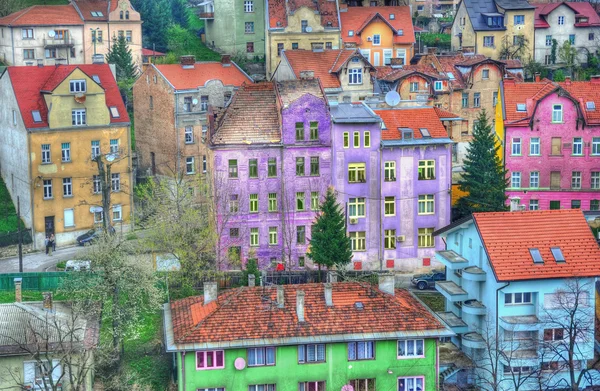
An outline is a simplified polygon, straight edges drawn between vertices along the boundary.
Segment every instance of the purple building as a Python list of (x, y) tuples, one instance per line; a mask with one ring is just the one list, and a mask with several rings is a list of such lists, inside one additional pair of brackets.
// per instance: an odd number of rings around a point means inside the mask
[(218, 211), (217, 227), (219, 239), (217, 254), (222, 268), (236, 266), (256, 257), (261, 268), (267, 268), (281, 262), (289, 269), (306, 267), (309, 262), (305, 255), (315, 214), (331, 180), (331, 123), (329, 110), (321, 85), (317, 79), (264, 83), (243, 86), (234, 97), (230, 105), (214, 119), (209, 143), (215, 201)]

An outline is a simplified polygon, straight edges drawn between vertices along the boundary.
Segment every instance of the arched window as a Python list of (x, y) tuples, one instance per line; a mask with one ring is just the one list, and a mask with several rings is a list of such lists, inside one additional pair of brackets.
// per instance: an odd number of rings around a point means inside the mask
[(125, 19), (129, 20), (129, 11), (126, 11), (125, 14)]
[(124, 14), (123, 11), (120, 11), (120, 19), (123, 19), (124, 18)]

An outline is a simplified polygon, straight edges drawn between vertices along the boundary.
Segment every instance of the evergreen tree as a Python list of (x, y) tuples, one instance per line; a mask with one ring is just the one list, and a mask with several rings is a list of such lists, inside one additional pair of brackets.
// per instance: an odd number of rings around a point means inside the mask
[(464, 172), (462, 178), (459, 182), (459, 190), (469, 193), (458, 201), (457, 206), (460, 216), (465, 216), (475, 212), (501, 211), (506, 210), (506, 198), (505, 191), (507, 187), (507, 172), (504, 168), (499, 153), (501, 146), (496, 139), (496, 135), (488, 121), (485, 108), (479, 114), (477, 124), (474, 129), (473, 138), (468, 147), (467, 155), (464, 161)]
[(132, 55), (125, 37), (120, 35), (118, 38), (114, 40), (110, 50), (107, 56), (107, 62), (116, 66), (116, 75), (118, 81), (126, 80), (135, 78), (137, 72), (133, 60)]
[(189, 17), (187, 5), (187, 0), (171, 0), (171, 8), (173, 23), (179, 24), (182, 28), (189, 28)]
[(328, 268), (334, 266), (343, 266), (347, 264), (351, 261), (352, 255), (350, 238), (346, 236), (345, 215), (342, 208), (336, 201), (334, 191), (331, 186), (327, 191), (324, 201), (321, 205), (319, 214), (312, 229), (312, 236), (310, 240), (310, 251), (307, 255), (314, 263), (318, 264), (320, 269), (322, 265)]

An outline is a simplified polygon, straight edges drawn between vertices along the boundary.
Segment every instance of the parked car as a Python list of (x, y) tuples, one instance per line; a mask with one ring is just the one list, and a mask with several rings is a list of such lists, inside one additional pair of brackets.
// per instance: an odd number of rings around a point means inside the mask
[(65, 265), (65, 271), (89, 271), (91, 266), (91, 262), (88, 260), (68, 260)]
[[(91, 245), (94, 241), (98, 239), (103, 232), (103, 230), (99, 228), (100, 229), (92, 229), (85, 233), (77, 237), (77, 243), (81, 246)], [(115, 231), (114, 227), (110, 226), (109, 231), (112, 233), (116, 232)]]
[(437, 281), (446, 281), (445, 271), (434, 271), (429, 273), (421, 274), (414, 275), (411, 280), (411, 283), (415, 286), (420, 290), (424, 290), (428, 288), (434, 288)]

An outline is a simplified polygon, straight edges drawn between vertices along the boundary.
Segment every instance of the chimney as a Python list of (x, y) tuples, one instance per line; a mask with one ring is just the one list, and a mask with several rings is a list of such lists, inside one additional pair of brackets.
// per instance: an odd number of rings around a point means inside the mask
[(254, 274), (250, 274), (249, 276), (248, 274), (248, 286), (251, 287), (255, 287), (255, 282), (256, 278)]
[(285, 307), (284, 292), (284, 286), (282, 285), (278, 285), (277, 288), (277, 304), (278, 308), (283, 308)]
[(195, 64), (195, 56), (191, 55), (182, 55), (184, 56), (180, 56), (180, 63), (184, 69), (193, 69)]
[(314, 77), (314, 71), (310, 70), (306, 70), (304, 71), (300, 71), (300, 79), (306, 80), (307, 79), (313, 79)]
[(325, 302), (327, 307), (331, 307), (333, 306), (332, 291), (332, 284), (330, 283), (326, 283), (324, 284), (324, 288)]
[(600, 84), (600, 75), (594, 75), (590, 77), (590, 82), (594, 84)]
[(503, 81), (504, 85), (514, 85), (516, 84), (515, 79), (511, 76), (506, 76)]
[(217, 283), (215, 282), (204, 282), (203, 286), (204, 292), (204, 305), (208, 304), (211, 302), (215, 301), (217, 298)]
[(297, 299), (296, 308), (298, 320), (298, 322), (305, 322), (305, 316), (304, 318), (305, 312), (305, 307), (304, 309), (305, 301), (305, 292), (300, 290), (298, 291), (297, 292)]
[(540, 73), (535, 73), (535, 82), (540, 82)]
[(519, 197), (513, 197), (511, 198), (510, 199), (510, 212), (519, 211), (519, 207), (520, 199)]
[(230, 55), (222, 55), (221, 58), (221, 63), (223, 67), (227, 67), (231, 66), (231, 59)]
[(94, 54), (96, 55), (92, 55), (92, 64), (104, 64), (104, 55), (102, 54)]
[(390, 295), (395, 295), (395, 276), (392, 274), (379, 274), (379, 290), (385, 293), (392, 294)]
[(52, 292), (43, 292), (43, 309), (52, 312), (53, 310), (53, 296)]
[(37, 66), (39, 67), (43, 67), (44, 65), (44, 60), (42, 59), (37, 59)]
[(565, 84), (567, 85), (571, 85), (571, 78), (570, 76), (566, 76), (565, 79)]
[(328, 271), (327, 274), (328, 278), (328, 282), (332, 283), (336, 283), (337, 281), (337, 272), (333, 271)]
[(22, 301), (22, 278), (14, 278), (15, 294), (15, 300), (16, 302), (21, 303)]

